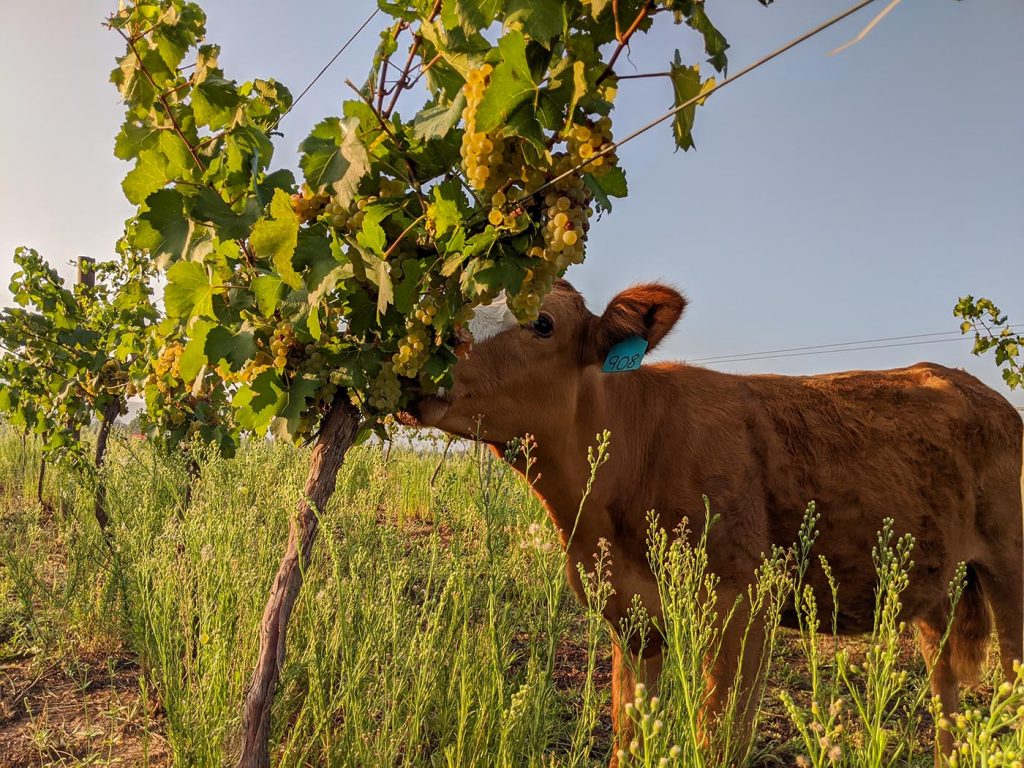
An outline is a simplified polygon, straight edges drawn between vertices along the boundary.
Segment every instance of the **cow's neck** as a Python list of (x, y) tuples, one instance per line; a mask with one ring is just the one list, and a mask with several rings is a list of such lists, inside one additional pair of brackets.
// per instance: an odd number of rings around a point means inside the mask
[[(644, 456), (649, 455), (651, 446), (637, 443), (652, 436), (649, 431), (638, 427), (638, 420), (646, 422), (655, 414), (641, 413), (643, 382), (649, 375), (646, 371), (627, 374), (603, 374), (595, 367), (582, 376), (574, 398), (572, 411), (544, 420), (532, 432), (537, 444), (532, 456), (537, 460), (528, 473), (532, 488), (544, 503), (554, 523), (563, 533), (563, 540), (574, 527), (589, 476), (588, 449), (596, 444), (596, 434), (606, 429), (611, 433), (610, 452), (616, 466), (598, 469), (593, 491), (580, 517), (595, 524), (586, 527), (599, 532), (605, 527), (596, 519), (604, 515), (616, 489), (615, 484), (601, 478), (614, 470), (615, 475), (640, 478)], [(526, 474), (525, 462), (521, 458), (513, 464), (520, 473)], [(617, 448), (617, 436), (621, 443)]]

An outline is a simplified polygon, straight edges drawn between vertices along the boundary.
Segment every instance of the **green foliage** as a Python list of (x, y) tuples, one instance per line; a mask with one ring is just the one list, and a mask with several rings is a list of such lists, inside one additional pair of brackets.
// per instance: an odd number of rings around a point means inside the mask
[[(709, 78), (703, 81), (700, 80), (699, 65), (686, 66), (682, 64), (678, 49), (670, 66), (670, 77), (673, 87), (674, 100), (673, 106), (678, 107), (713, 88), (715, 84), (714, 78)], [(686, 150), (694, 147), (692, 132), (696, 108), (703, 101), (699, 101), (675, 113), (673, 120), (673, 134), (678, 148)]]
[(938, 729), (948, 731), (954, 739), (954, 751), (948, 760), (943, 758), (943, 764), (953, 768), (965, 768), (969, 766), (985, 766), (993, 768), (1018, 768), (1024, 761), (1024, 668), (1018, 660), (1013, 662), (1013, 679), (1002, 682), (994, 691), (989, 701), (981, 708), (966, 708), (964, 712), (944, 717), (938, 702), (933, 702), (933, 713), (938, 724)]
[(1001, 367), (1004, 380), (1012, 390), (1024, 385), (1024, 368), (1021, 361), (1021, 349), (1024, 345), (1024, 335), (1015, 332), (1013, 326), (1008, 324), (1008, 319), (992, 301), (986, 298), (975, 299), (972, 295), (961, 297), (954, 309), (954, 315), (962, 319), (961, 332), (966, 334), (973, 330), (975, 339), (972, 351), (975, 355), (981, 355), (993, 349), (996, 364)]
[(9, 285), (16, 305), (0, 311), (0, 410), (14, 427), (40, 436), (45, 456), (82, 460), (84, 449), (78, 438), (83, 427), (106, 413), (126, 413), (126, 399), (136, 391), (131, 379), (148, 358), (146, 331), (157, 315), (150, 301), (148, 261), (129, 254), (94, 266), (95, 285), (79, 284), (69, 289), (58, 274), (35, 250), (19, 248), (14, 257), (17, 268)]
[[(457, 331), (471, 319), (473, 308), (505, 291), (520, 321), (530, 322), (555, 278), (583, 259), (590, 214), (628, 191), (610, 143), (615, 80), (610, 64), (627, 42), (621, 31), (637, 18), (634, 31), (648, 31), (658, 10), (668, 10), (702, 35), (714, 66), (724, 67), (726, 44), (698, 3), (627, 1), (619, 3), (488, 0), (380, 4), (395, 21), (384, 33), (366, 84), (340, 111), (318, 123), (300, 146), (301, 187), (287, 170), (271, 171), (274, 129), (292, 105), (290, 91), (272, 79), (237, 84), (218, 67), (219, 48), (205, 40), (205, 14), (186, 0), (144, 0), (126, 5), (108, 20), (127, 44), (111, 77), (128, 109), (114, 154), (135, 164), (124, 181), (125, 194), (139, 209), (128, 225), (125, 241), (166, 272), (166, 319), (154, 342), (163, 362), (146, 389), (147, 404), (161, 412), (169, 391), (182, 418), (173, 428), (186, 431), (201, 409), (182, 393), (209, 404), (205, 430), (216, 413), (223, 441), (237, 429), (307, 438), (338, 396), (352, 399), (369, 423), (450, 382)], [(426, 88), (426, 106), (406, 120), (395, 110), (401, 95), (417, 83)], [(691, 146), (692, 109), (676, 121), (679, 146)], [(396, 72), (397, 50), (407, 40), (409, 64)], [(681, 63), (675, 97), (690, 86)], [(575, 167), (574, 177), (551, 184), (553, 177)], [(217, 351), (231, 339), (238, 341), (232, 355)]]

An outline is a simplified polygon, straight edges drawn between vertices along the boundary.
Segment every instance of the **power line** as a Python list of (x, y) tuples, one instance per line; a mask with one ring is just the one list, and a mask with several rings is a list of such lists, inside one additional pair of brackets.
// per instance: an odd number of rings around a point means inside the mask
[[(953, 338), (935, 339), (924, 341), (909, 342), (829, 349), (802, 352), (742, 357), (715, 360), (715, 364), (721, 364), (793, 357), (807, 356), (840, 352), (847, 352), (874, 349), (914, 346), (947, 342), (974, 340), (969, 337), (957, 337)], [(699, 359), (686, 362), (705, 362)]]
[[(959, 330), (905, 335), (826, 344), (813, 345), (704, 357), (688, 361), (694, 363), (723, 363), (808, 355), (879, 348), (886, 348), (964, 340), (973, 340), (972, 337), (963, 335)], [(908, 339), (930, 339), (923, 341), (916, 341), (892, 344), (880, 343), (901, 341)], [(929, 337), (949, 336), (956, 333), (954, 337), (934, 339)], [(1016, 331), (1020, 326), (1007, 326), (1009, 330)]]
[(957, 334), (958, 339), (961, 335), (959, 331), (945, 331), (940, 332), (878, 338), (837, 343), (813, 345), (740, 353), (722, 355), (697, 359), (691, 362), (715, 362), (721, 360), (745, 358), (752, 356), (772, 355), (779, 353), (786, 353), (857, 345), (896, 341)]
[(274, 130), (284, 118), (310, 90), (357, 37), (381, 11), (378, 6), (356, 30), (323, 67), (319, 72), (305, 87), (293, 101), (291, 105), (284, 111), (271, 128), (270, 130)]
[(636, 130), (618, 141), (604, 146), (579, 165), (568, 170), (548, 181), (532, 193), (529, 197), (537, 196), (558, 182), (581, 171), (592, 163), (594, 159), (612, 153), (619, 147), (674, 116), (683, 110), (705, 100), (712, 94), (791, 49), (852, 15), (874, 2), (876, 0), (862, 0), (849, 9), (835, 16), (744, 68), (731, 77), (728, 77), (705, 91), (675, 107), (656, 119)]

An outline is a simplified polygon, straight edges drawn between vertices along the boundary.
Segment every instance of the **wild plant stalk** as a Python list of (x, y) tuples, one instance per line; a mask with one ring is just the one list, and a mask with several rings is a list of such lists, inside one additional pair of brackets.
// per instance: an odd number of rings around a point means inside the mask
[[(803, 583), (817, 531), (818, 515), (810, 504), (800, 531), (796, 568), (799, 598), (795, 605), (800, 642), (810, 673), (810, 704), (801, 706), (788, 691), (779, 695), (802, 744), (796, 763), (804, 768), (847, 766), (851, 768), (888, 768), (914, 765), (916, 737), (928, 692), (927, 678), (912, 679), (899, 658), (900, 643), (909, 630), (899, 617), (902, 607), (900, 596), (909, 584), (914, 540), (908, 534), (894, 540), (892, 519), (885, 520), (872, 555), (878, 581), (872, 630), (863, 664), (856, 664), (847, 649), (838, 647), (839, 586), (825, 558), (818, 560), (828, 584), (833, 609), (831, 625), (834, 653), (830, 673), (826, 675), (817, 633), (820, 629), (817, 599), (811, 587)], [(951, 618), (962, 595), (966, 577), (965, 565), (959, 565), (949, 591)], [(940, 653), (948, 639), (950, 624), (940, 641)]]
[[(773, 552), (752, 575), (751, 584), (730, 604), (722, 604), (719, 598), (720, 579), (709, 569), (708, 535), (716, 520), (705, 497), (705, 523), (699, 536), (692, 538), (685, 519), (671, 537), (652, 512), (649, 516), (648, 548), (650, 565), (658, 586), (662, 617), (654, 622), (662, 640), (664, 657), (658, 696), (648, 699), (645, 687), (638, 684), (634, 702), (626, 705), (626, 714), (635, 721), (638, 737), (619, 756), (621, 766), (652, 766), (675, 764), (692, 767), (748, 764), (757, 734), (757, 715), (784, 602), (792, 588), (784, 551)], [(746, 654), (760, 654), (761, 666), (753, 680), (743, 680), (741, 664), (737, 664), (734, 679), (719, 682), (730, 689), (712, 720), (706, 716), (713, 691), (706, 683), (706, 671), (719, 660), (726, 631), (740, 632), (740, 659)], [(638, 604), (626, 633), (641, 633), (651, 619)], [(754, 721), (746, 722), (744, 696), (751, 697)], [(645, 643), (641, 637), (623, 638), (623, 642)]]

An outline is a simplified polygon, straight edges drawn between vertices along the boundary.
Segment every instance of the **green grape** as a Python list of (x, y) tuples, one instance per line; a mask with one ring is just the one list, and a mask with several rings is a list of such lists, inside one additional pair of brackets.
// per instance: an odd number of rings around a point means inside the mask
[(472, 187), (480, 191), (491, 192), (502, 186), (512, 175), (512, 168), (522, 165), (521, 153), (517, 152), (515, 143), (502, 138), (497, 132), (476, 132), (476, 112), (488, 84), (493, 67), (488, 63), (482, 66), (469, 72), (464, 88), (467, 104), (462, 114), (465, 124), (465, 129), (460, 150), (465, 171)]
[(327, 205), (330, 199), (328, 195), (321, 193), (314, 193), (307, 185), (303, 185), (302, 192), (291, 196), (292, 208), (303, 224), (316, 220)]
[(377, 412), (386, 413), (394, 412), (399, 404), (401, 395), (401, 385), (398, 379), (397, 365), (385, 364), (371, 383), (371, 391), (368, 404)]
[(599, 157), (598, 154), (613, 144), (610, 118), (605, 116), (593, 123), (574, 123), (567, 133), (567, 145), (573, 167), (583, 166), (582, 171), (599, 177), (605, 175), (619, 162), (614, 149)]

